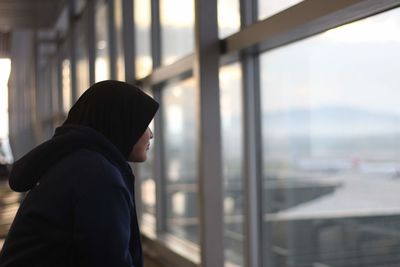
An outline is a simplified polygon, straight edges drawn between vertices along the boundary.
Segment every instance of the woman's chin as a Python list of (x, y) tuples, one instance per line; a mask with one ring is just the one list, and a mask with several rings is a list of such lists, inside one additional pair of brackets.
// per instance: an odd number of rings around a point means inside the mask
[(127, 160), (130, 162), (137, 163), (145, 162), (147, 159), (147, 155), (143, 155), (139, 156), (131, 157)]

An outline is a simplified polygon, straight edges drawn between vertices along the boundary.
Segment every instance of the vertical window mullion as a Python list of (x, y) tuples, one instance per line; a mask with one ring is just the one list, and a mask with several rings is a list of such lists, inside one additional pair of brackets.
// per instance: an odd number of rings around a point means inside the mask
[[(165, 171), (164, 148), (165, 150), (163, 135), (162, 109), (160, 109), (154, 121), (155, 135), (155, 166), (156, 192), (156, 231), (157, 235), (164, 234), (167, 230), (166, 218), (167, 218), (166, 196), (165, 187), (166, 186), (165, 179)], [(151, 50), (152, 66), (153, 70), (161, 66), (161, 33), (159, 0), (151, 0), (151, 23), (150, 27), (151, 35)], [(160, 86), (152, 85), (155, 99), (162, 105), (162, 95)]]
[(85, 24), (88, 38), (87, 46), (89, 58), (89, 85), (92, 85), (95, 81), (95, 75), (96, 75), (95, 71), (96, 49), (96, 37), (95, 16), (96, 16), (95, 12), (95, 8), (97, 1), (87, 1), (87, 6), (86, 8), (87, 12), (83, 12), (83, 16), (88, 15), (82, 19), (88, 19), (87, 20), (88, 24)]
[[(260, 93), (259, 76), (259, 65), (257, 55), (242, 51), (240, 56), (243, 76), (243, 87), (244, 133), (244, 180), (244, 217), (245, 221), (244, 225), (245, 241), (245, 263), (247, 267), (262, 267), (261, 250), (262, 243), (261, 238), (262, 217), (261, 208), (261, 170), (262, 166), (261, 153), (259, 148), (261, 145), (261, 130), (260, 123), (261, 121), (259, 97)], [(240, 0), (241, 24), (241, 28), (251, 25), (257, 20), (257, 0)]]
[(217, 7), (217, 0), (209, 1), (195, 0), (195, 55), (194, 76), (198, 85), (199, 103), (198, 113), (199, 119), (199, 146), (198, 205), (199, 209), (201, 262), (203, 267), (224, 266), (223, 227), (222, 183), (221, 148), (219, 90), (219, 63), (220, 57), (219, 53)]
[(162, 48), (161, 41), (161, 34), (160, 15), (160, 11), (159, 0), (151, 0), (151, 50), (153, 65), (153, 69), (160, 67), (161, 63), (161, 53), (162, 55), (161, 46)]
[(57, 47), (56, 51), (57, 71), (57, 88), (58, 92), (57, 105), (57, 117), (60, 118), (60, 117), (63, 113), (63, 94), (62, 73), (63, 67), (62, 69), (63, 61), (63, 47), (62, 45), (66, 38), (61, 36), (59, 32), (57, 34), (57, 41), (56, 43)]
[(77, 69), (76, 65), (77, 51), (77, 39), (76, 22), (76, 18), (74, 13), (75, 7), (75, 0), (70, 0), (68, 1), (69, 9), (69, 42), (70, 60), (71, 82), (71, 103), (75, 102), (77, 99), (78, 92), (77, 91), (77, 77), (76, 73)]
[(123, 17), (123, 43), (124, 59), (125, 77), (125, 81), (130, 82), (135, 82), (135, 68), (134, 64), (135, 60), (134, 43), (134, 28), (133, 20), (134, 22), (133, 15), (133, 0), (123, 0), (123, 9), (122, 13)]
[[(166, 198), (166, 191), (165, 174), (164, 146), (163, 131), (163, 124), (162, 117), (163, 119), (162, 109), (159, 109), (158, 113), (154, 120), (154, 131), (155, 147), (154, 160), (156, 192), (156, 231), (157, 235), (165, 233), (167, 229), (166, 222)], [(155, 100), (161, 103), (162, 96), (160, 88), (153, 88), (153, 92)]]
[(116, 37), (115, 16), (115, 1), (113, 0), (108, 0), (108, 24), (109, 46), (109, 59), (110, 63), (109, 67), (110, 75), (110, 79), (116, 79), (116, 61), (117, 57), (116, 46)]

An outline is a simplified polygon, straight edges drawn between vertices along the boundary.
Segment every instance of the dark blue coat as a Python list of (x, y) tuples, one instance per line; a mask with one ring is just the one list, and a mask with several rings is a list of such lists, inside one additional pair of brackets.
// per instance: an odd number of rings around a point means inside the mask
[(76, 126), (64, 126), (58, 128), (54, 137), (31, 151), (14, 165), (9, 184), (15, 190), (21, 192), (29, 190), (18, 211), (0, 255), (0, 267), (60, 267), (64, 266), (105, 267), (143, 267), (141, 242), (134, 201), (134, 177), (128, 164), (119, 150), (100, 133), (88, 127)]

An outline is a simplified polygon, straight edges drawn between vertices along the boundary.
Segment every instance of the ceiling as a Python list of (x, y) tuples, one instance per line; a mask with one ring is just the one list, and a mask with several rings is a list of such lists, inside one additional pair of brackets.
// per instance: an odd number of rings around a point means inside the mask
[(0, 0), (0, 31), (9, 31), (15, 29), (39, 29), (52, 27), (59, 15), (66, 0)]

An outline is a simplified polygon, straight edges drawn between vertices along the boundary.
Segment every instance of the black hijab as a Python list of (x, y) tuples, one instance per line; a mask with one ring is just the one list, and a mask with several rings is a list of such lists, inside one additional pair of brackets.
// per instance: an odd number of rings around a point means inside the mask
[(108, 80), (96, 83), (86, 90), (70, 110), (64, 125), (68, 124), (81, 125), (92, 128), (103, 134), (124, 156), (127, 159), (134, 145), (142, 135), (155, 115), (159, 106), (157, 102), (137, 87), (121, 81)]

